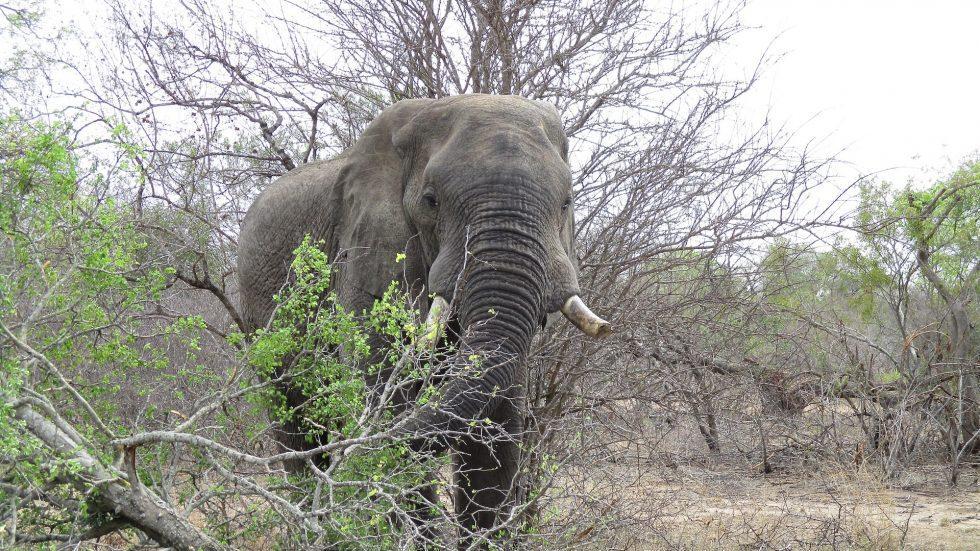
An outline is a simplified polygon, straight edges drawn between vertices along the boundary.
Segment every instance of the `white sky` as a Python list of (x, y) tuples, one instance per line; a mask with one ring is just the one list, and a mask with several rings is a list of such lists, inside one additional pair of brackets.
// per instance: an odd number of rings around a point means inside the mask
[[(875, 173), (878, 178), (902, 184), (910, 179), (927, 186), (969, 156), (980, 153), (980, 0), (751, 0), (743, 15), (744, 24), (756, 28), (723, 49), (725, 58), (749, 64), (771, 43), (771, 53), (783, 54), (776, 64), (767, 68), (754, 93), (742, 99), (748, 118), (768, 112), (772, 120), (797, 130), (798, 146), (817, 139), (816, 154), (830, 155), (843, 150), (837, 157), (848, 164), (838, 167), (847, 180), (859, 174)], [(101, 2), (88, 0), (72, 5), (62, 12), (48, 15), (77, 24), (87, 10), (102, 11)]]
[(785, 54), (775, 66), (770, 67), (755, 94), (747, 99), (746, 108), (763, 113), (768, 109), (773, 119), (787, 121), (790, 128), (801, 128), (799, 138), (824, 138), (817, 149), (825, 154), (844, 148), (839, 157), (850, 164), (843, 172), (867, 174), (877, 172), (877, 178), (903, 184), (911, 178), (923, 186), (932, 183), (965, 158), (980, 151), (980, 0), (753, 0), (743, 15), (745, 24), (758, 28), (745, 43), (761, 47), (774, 40), (771, 51)]

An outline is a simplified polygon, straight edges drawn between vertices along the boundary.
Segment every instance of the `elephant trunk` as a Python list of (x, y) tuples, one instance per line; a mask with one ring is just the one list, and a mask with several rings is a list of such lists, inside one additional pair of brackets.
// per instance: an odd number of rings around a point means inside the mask
[(470, 258), (462, 276), (464, 280), (458, 297), (459, 307), (457, 316), (461, 330), (460, 348), (456, 359), (457, 365), (474, 372), (475, 395), (461, 401), (460, 416), (464, 418), (483, 418), (490, 414), (498, 401), (512, 396), (523, 387), (524, 379), (523, 369), (533, 336), (544, 313), (546, 270), (544, 260), (546, 252), (539, 239), (528, 238), (529, 231), (513, 231), (497, 226), (483, 232), (475, 232), (469, 247)]
[[(459, 323), (461, 337), (457, 354), (450, 359), (452, 374), (448, 377), (437, 398), (420, 409), (410, 429), (418, 433), (438, 434), (439, 448), (448, 445), (444, 437), (466, 433), (487, 418), (492, 419), (503, 399), (518, 404), (523, 400), (524, 368), (532, 338), (544, 313), (546, 270), (544, 260), (545, 247), (526, 231), (509, 229), (498, 224), (490, 229), (473, 232), (468, 246), (467, 261), (453, 306)], [(437, 297), (433, 304), (445, 304)], [(511, 432), (515, 427), (505, 427)]]

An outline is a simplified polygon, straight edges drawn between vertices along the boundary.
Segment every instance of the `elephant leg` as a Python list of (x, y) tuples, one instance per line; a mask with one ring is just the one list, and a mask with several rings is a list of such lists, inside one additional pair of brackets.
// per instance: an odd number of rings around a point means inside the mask
[[(520, 462), (519, 431), (513, 426), (505, 427), (506, 435), (486, 438), (468, 438), (457, 450), (455, 455), (457, 487), (455, 498), (456, 513), (460, 531), (459, 549), (469, 548), (476, 533), (493, 530), (509, 513), (516, 500), (518, 489), (517, 475)], [(509, 425), (517, 425), (516, 418), (512, 418)]]
[(437, 515), (435, 510), (438, 497), (435, 484), (426, 484), (408, 496), (408, 513), (414, 528), (414, 541), (417, 549), (441, 548), (439, 534), (436, 528)]
[[(411, 521), (416, 549), (440, 548), (438, 531), (436, 525), (437, 516), (435, 509), (438, 500), (437, 489), (435, 483), (427, 483), (405, 496), (405, 509)], [(392, 379), (393, 371), (391, 367), (387, 367), (375, 373), (364, 372), (365, 382), (367, 390), (367, 407), (372, 408), (384, 407), (390, 410), (392, 416), (397, 417), (409, 409), (417, 396), (420, 385), (416, 384), (399, 390), (387, 397), (386, 403), (382, 404), (382, 397), (385, 392), (386, 386)], [(365, 366), (377, 364), (383, 360), (383, 355), (390, 349), (390, 345), (381, 334), (371, 333), (368, 337), (368, 343), (373, 352), (364, 363)], [(392, 515), (391, 520), (395, 525), (402, 523)], [(435, 478), (435, 473), (431, 473), (430, 480)]]
[[(307, 440), (309, 429), (303, 426), (302, 421), (304, 405), (308, 399), (298, 388), (292, 386), (284, 385), (279, 389), (284, 394), (287, 409), (293, 413), (289, 419), (276, 422), (273, 431), (274, 437), (279, 444), (280, 452), (305, 451), (318, 447), (326, 443), (327, 434), (317, 434), (312, 441)], [(304, 472), (306, 461), (301, 459), (283, 461), (283, 467), (288, 473), (295, 474)], [(329, 455), (323, 454), (317, 454), (312, 458), (315, 465), (322, 470), (329, 466)]]

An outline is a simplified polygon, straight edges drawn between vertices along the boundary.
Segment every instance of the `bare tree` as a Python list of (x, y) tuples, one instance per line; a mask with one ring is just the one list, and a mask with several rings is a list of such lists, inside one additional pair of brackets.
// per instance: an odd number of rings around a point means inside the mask
[[(75, 140), (80, 149), (95, 151), (105, 140), (121, 147), (137, 177), (113, 184), (112, 194), (131, 200), (135, 222), (147, 240), (147, 256), (169, 269), (162, 298), (151, 301), (155, 320), (173, 321), (194, 313), (211, 343), (209, 366), (217, 376), (152, 428), (135, 422), (131, 436), (110, 439), (143, 465), (158, 460), (152, 491), (185, 517), (200, 513), (227, 538), (242, 542), (259, 513), (289, 527), (267, 535), (303, 545), (323, 544), (342, 531), (343, 512), (365, 506), (358, 498), (338, 496), (334, 490), (353, 486), (370, 493), (392, 519), (412, 532), (406, 499), (415, 488), (398, 485), (399, 472), (381, 481), (337, 479), (332, 470), (314, 470), (314, 490), (284, 478), (274, 465), (287, 457), (264, 449), (264, 433), (233, 430), (221, 416), (226, 409), (247, 411), (246, 395), (260, 390), (229, 335), (241, 328), (234, 278), (237, 232), (245, 209), (258, 190), (289, 169), (342, 151), (381, 107), (402, 98), (474, 93), (518, 94), (556, 105), (564, 120), (574, 178), (580, 280), (587, 299), (620, 329), (606, 343), (585, 342), (558, 326), (541, 337), (530, 366), (524, 502), (502, 524), (516, 540), (563, 548), (585, 546), (619, 527), (632, 529), (659, 519), (643, 502), (621, 499), (639, 480), (672, 460), (659, 444), (683, 420), (690, 420), (713, 457), (731, 451), (769, 465), (772, 416), (746, 414), (744, 404), (766, 401), (801, 411), (800, 397), (812, 382), (804, 343), (810, 334), (798, 327), (772, 328), (770, 298), (781, 290), (765, 283), (771, 269), (760, 262), (769, 244), (818, 226), (827, 212), (811, 212), (810, 191), (824, 180), (828, 164), (790, 147), (791, 135), (768, 121), (737, 121), (739, 100), (752, 89), (766, 58), (744, 75), (722, 65), (719, 55), (741, 31), (741, 2), (711, 2), (683, 7), (631, 0), (583, 2), (549, 1), (289, 2), (275, 9), (244, 2), (232, 12), (203, 1), (185, 0), (169, 11), (112, 0), (105, 39), (87, 52), (99, 65), (67, 59), (81, 86), (68, 91), (82, 122)], [(362, 432), (316, 449), (339, 458), (330, 468), (341, 469), (391, 434), (366, 407)], [(628, 474), (607, 465), (646, 460)], [(153, 537), (153, 527), (135, 524)]]

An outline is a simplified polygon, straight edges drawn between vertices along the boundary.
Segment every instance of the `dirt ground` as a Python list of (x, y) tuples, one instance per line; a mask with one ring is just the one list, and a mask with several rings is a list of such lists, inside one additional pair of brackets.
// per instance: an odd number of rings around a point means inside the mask
[(774, 543), (825, 544), (833, 548), (835, 542), (844, 547), (947, 549), (952, 550), (980, 550), (980, 489), (950, 491), (941, 487), (890, 489), (880, 484), (871, 477), (856, 476), (830, 477), (821, 481), (785, 476), (756, 478), (723, 485), (724, 492), (713, 492), (703, 484), (695, 494), (699, 509), (691, 520), (703, 522), (706, 527), (718, 522), (723, 533), (726, 525), (737, 529), (741, 524), (759, 544), (769, 540)]
[(702, 467), (676, 467), (669, 469), (642, 469), (621, 465), (619, 481), (634, 500), (636, 514), (646, 512), (646, 530), (629, 530), (633, 535), (624, 538), (623, 531), (609, 531), (608, 549), (847, 549), (980, 550), (980, 472), (968, 472), (955, 490), (943, 483), (941, 468), (924, 468), (886, 486), (874, 473), (857, 470), (849, 472), (806, 471), (780, 472), (769, 475), (746, 475), (745, 470), (715, 464)]

